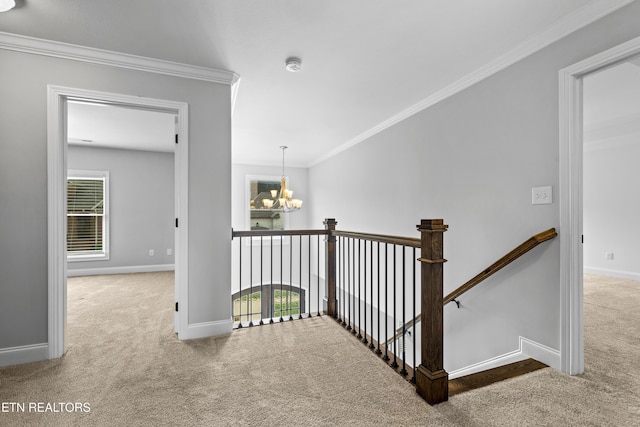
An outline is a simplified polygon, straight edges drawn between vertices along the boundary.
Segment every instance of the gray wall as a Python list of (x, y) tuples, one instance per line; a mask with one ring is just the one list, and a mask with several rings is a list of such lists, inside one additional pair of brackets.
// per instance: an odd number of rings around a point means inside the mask
[[(601, 141), (593, 148), (586, 145), (584, 155), (584, 233), (585, 237), (584, 252), (585, 272), (636, 279), (640, 281), (640, 248), (637, 238), (640, 234), (640, 201), (637, 188), (640, 181), (640, 171), (637, 166), (640, 155), (640, 135), (635, 134), (616, 137)], [(605, 252), (613, 252), (613, 259), (606, 259)]]
[(143, 72), (5, 50), (0, 50), (0, 75), (15, 77), (0, 82), (0, 263), (0, 349), (47, 342), (47, 84), (186, 102), (189, 104), (190, 123), (189, 183), (189, 323), (231, 320), (230, 306), (227, 296), (230, 291), (231, 165), (231, 131), (230, 86)]
[[(232, 168), (232, 192), (233, 196), (232, 215), (233, 230), (249, 230), (246, 217), (247, 205), (246, 194), (247, 190), (246, 177), (250, 175), (257, 176), (269, 176), (278, 179), (282, 176), (282, 167), (234, 164)], [(321, 221), (315, 224), (309, 224), (308, 220), (312, 206), (309, 201), (308, 169), (304, 168), (287, 167), (285, 173), (288, 179), (287, 186), (294, 191), (294, 197), (303, 200), (303, 206), (301, 210), (288, 214), (288, 229), (319, 229), (324, 227)], [(253, 284), (257, 284), (261, 281), (259, 269), (255, 269), (253, 276), (249, 273), (249, 248), (253, 249), (256, 260), (259, 255), (260, 244), (256, 241), (249, 245), (249, 240), (245, 238), (243, 242), (243, 269), (242, 273), (243, 289), (251, 286), (250, 277), (253, 278)], [(240, 285), (239, 256), (238, 239), (233, 243), (232, 264), (232, 292), (238, 292)], [(284, 281), (299, 285), (299, 272), (296, 262), (293, 274), (293, 278), (289, 280), (289, 267), (288, 256), (284, 258)], [(317, 276), (317, 245), (314, 237), (311, 257), (313, 261), (312, 273), (314, 285), (310, 289), (315, 293)], [(280, 283), (281, 272), (279, 261), (274, 264), (274, 282)], [(270, 259), (270, 246), (265, 239), (263, 253), (264, 259)], [(266, 280), (272, 276), (269, 266), (265, 266), (264, 276)], [(280, 246), (277, 242), (274, 251), (274, 256), (279, 260)], [(316, 309), (317, 294), (313, 293), (313, 309)], [(283, 249), (288, 255), (290, 248), (287, 240)], [(307, 284), (308, 280), (305, 272), (303, 284)], [(309, 259), (308, 251), (303, 259)], [(297, 239), (294, 243), (294, 247), (298, 248)], [(303, 245), (306, 251), (307, 245), (307, 240)], [(296, 248), (294, 253), (298, 254)]]
[[(450, 227), (445, 236), (445, 293), (453, 290), (533, 234), (559, 225), (558, 185), (559, 179), (559, 115), (558, 70), (640, 35), (640, 3), (635, 2), (469, 88), (417, 114), (338, 155), (311, 168), (309, 175), (310, 199), (313, 207), (311, 223), (315, 224), (328, 216), (335, 216), (340, 228), (417, 237), (415, 226), (421, 218), (443, 218)], [(560, 320), (559, 291), (559, 243), (557, 239), (536, 249), (461, 298), (462, 308), (458, 310), (452, 303), (445, 308), (445, 366), (450, 372), (518, 349), (518, 337), (522, 336), (552, 348), (559, 349)], [(555, 203), (548, 205), (531, 205), (531, 187), (550, 185), (556, 190)]]
[[(115, 272), (125, 271), (118, 267), (151, 266), (174, 263), (175, 205), (174, 154), (157, 152), (88, 147), (68, 145), (68, 169), (109, 171), (109, 225), (110, 259), (102, 261), (76, 261), (68, 262), (69, 275), (83, 272), (77, 270), (98, 269), (101, 273), (108, 274), (110, 268)], [(154, 249), (154, 256), (149, 255), (149, 249)], [(167, 249), (171, 249), (173, 255), (167, 255)]]
[[(252, 165), (232, 164), (232, 192), (233, 196), (232, 203), (232, 225), (235, 230), (247, 230), (248, 226), (246, 222), (246, 177), (250, 175), (263, 176), (269, 176), (273, 177), (278, 181), (282, 175), (282, 167)], [(308, 197), (309, 192), (308, 179), (308, 169), (304, 168), (286, 167), (285, 172), (289, 189), (294, 190), (294, 197), (303, 200), (303, 205), (302, 209), (294, 213), (289, 214), (289, 229), (317, 228), (322, 228), (322, 221), (318, 224), (309, 224), (310, 211), (312, 206)]]

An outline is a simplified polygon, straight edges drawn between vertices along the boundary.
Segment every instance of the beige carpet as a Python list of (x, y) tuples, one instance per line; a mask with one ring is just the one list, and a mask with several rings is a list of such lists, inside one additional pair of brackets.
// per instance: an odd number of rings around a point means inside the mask
[(360, 425), (405, 426), (574, 426), (640, 426), (640, 309), (640, 283), (588, 276), (585, 285), (586, 374), (572, 378), (549, 368), (453, 397), (446, 403), (431, 408), (416, 395), (415, 389), (331, 319), (323, 317), (239, 330), (225, 338), (179, 342), (172, 332), (173, 275), (169, 272), (69, 279), (68, 352), (62, 359), (0, 369), (0, 403), (48, 403), (87, 402), (90, 413), (0, 413), (0, 426), (92, 426), (356, 426)]

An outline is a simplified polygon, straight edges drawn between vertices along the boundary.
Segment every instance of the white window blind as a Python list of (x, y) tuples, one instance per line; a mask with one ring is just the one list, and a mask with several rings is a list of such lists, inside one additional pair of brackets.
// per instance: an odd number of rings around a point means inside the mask
[(107, 254), (107, 187), (108, 174), (104, 172), (86, 172), (69, 175), (67, 182), (67, 254), (69, 259), (86, 259), (105, 258)]

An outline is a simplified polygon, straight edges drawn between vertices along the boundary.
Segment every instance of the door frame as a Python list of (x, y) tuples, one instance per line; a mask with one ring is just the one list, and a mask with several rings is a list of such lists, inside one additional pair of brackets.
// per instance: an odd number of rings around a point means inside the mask
[(583, 296), (583, 118), (583, 78), (587, 75), (618, 64), (640, 54), (640, 36), (633, 39), (563, 69), (559, 73), (559, 152), (560, 174), (559, 178), (560, 230), (560, 311), (560, 338), (561, 370), (571, 375), (584, 373)]
[(175, 232), (175, 296), (180, 305), (180, 310), (174, 317), (174, 330), (179, 334), (186, 329), (188, 320), (188, 143), (188, 103), (180, 102), (52, 85), (47, 85), (47, 115), (48, 243), (48, 353), (49, 359), (61, 357), (65, 350), (65, 340), (67, 301), (66, 221), (67, 132), (67, 98), (76, 98), (118, 105), (168, 112), (177, 116), (176, 130), (179, 140), (174, 151), (175, 193), (175, 214), (180, 223)]

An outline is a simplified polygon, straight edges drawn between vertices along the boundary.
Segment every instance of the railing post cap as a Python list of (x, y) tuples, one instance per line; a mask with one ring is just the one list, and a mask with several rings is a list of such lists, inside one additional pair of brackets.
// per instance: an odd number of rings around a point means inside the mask
[(417, 226), (418, 230), (424, 230), (445, 231), (448, 229), (448, 225), (444, 224), (444, 219), (422, 219), (420, 224)]
[(337, 225), (337, 220), (336, 222), (335, 218), (326, 218), (323, 222), (324, 225)]

